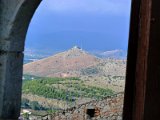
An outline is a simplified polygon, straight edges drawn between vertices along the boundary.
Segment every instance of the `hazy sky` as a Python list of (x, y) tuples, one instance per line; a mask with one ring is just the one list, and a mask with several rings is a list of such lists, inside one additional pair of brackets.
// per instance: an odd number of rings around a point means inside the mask
[(46, 48), (54, 50), (61, 50), (68, 49), (75, 45), (82, 47), (87, 50), (103, 50), (122, 49), (126, 50), (128, 43), (128, 38), (130, 11), (130, 0), (43, 0), (41, 4), (37, 10), (33, 18), (28, 31), (26, 43), (26, 48), (31, 48), (46, 49)]

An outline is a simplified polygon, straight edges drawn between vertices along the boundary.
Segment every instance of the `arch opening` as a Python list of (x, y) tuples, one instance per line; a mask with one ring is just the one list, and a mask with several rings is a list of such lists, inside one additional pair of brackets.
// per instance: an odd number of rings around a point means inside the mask
[[(35, 46), (38, 50), (33, 52), (41, 52), (44, 50), (52, 53), (48, 53), (48, 58), (40, 60), (24, 65), (24, 78), (25, 80), (28, 74), (33, 75), (31, 78), (35, 79), (36, 82), (37, 76), (41, 77), (51, 77), (52, 79), (59, 78), (69, 79), (69, 82), (65, 82), (69, 85), (68, 86), (61, 84), (61, 80), (53, 85), (53, 90), (58, 89), (62, 90), (62, 86), (67, 88), (63, 94), (57, 96), (54, 94), (50, 96), (39, 94), (38, 92), (34, 94), (48, 98), (46, 97), (59, 100), (54, 102), (56, 105), (59, 104), (56, 108), (53, 104), (51, 108), (54, 112), (57, 110), (64, 110), (65, 114), (67, 109), (73, 109), (76, 105), (80, 105), (77, 99), (89, 95), (92, 99), (88, 101), (97, 100), (95, 93), (100, 93), (101, 99), (107, 97), (108, 91), (104, 90), (112, 90), (113, 94), (110, 96), (118, 96), (122, 100), (118, 102), (122, 102), (123, 93), (125, 81), (125, 70), (126, 58), (122, 55), (124, 55), (123, 50), (111, 50), (117, 47), (116, 45), (112, 48), (109, 46), (101, 45), (103, 44), (108, 43), (113, 44), (114, 42), (106, 41), (107, 37), (105, 36), (109, 35), (113, 40), (117, 38), (114, 38), (109, 31), (105, 32), (104, 37), (101, 33), (100, 35), (96, 33), (95, 28), (102, 29), (102, 33), (105, 26), (112, 27), (107, 24), (103, 24), (97, 23), (98, 27), (95, 25), (97, 21), (100, 22), (107, 20), (101, 12), (97, 18), (89, 13), (85, 13), (88, 15), (85, 15), (81, 16), (81, 11), (75, 14), (74, 12), (63, 13), (58, 11), (58, 12), (54, 9), (52, 14), (47, 14), (47, 15), (43, 13), (43, 17), (42, 22), (40, 16), (41, 11), (37, 11), (37, 16), (34, 18), (29, 32), (27, 38), (29, 40), (26, 45), (31, 46)], [(83, 63), (89, 59), (90, 57), (85, 58), (81, 53), (88, 54), (88, 53), (101, 59), (103, 59), (102, 61), (98, 63), (98, 67), (94, 65), (88, 65), (91, 67), (78, 66), (82, 63), (76, 59), (83, 59)], [(129, 16), (128, 19), (128, 24), (125, 20), (115, 21), (114, 22), (112, 14), (107, 17), (108, 18), (112, 16), (112, 22), (108, 19), (109, 23), (114, 23), (113, 27), (121, 28), (125, 25), (125, 32), (129, 28)], [(47, 42), (39, 42), (39, 44), (43, 44), (43, 46), (38, 46), (37, 43), (41, 39), (47, 39)], [(88, 33), (78, 34), (85, 29), (85, 30), (91, 31), (91, 35), (87, 32)], [(78, 77), (78, 82), (76, 83), (75, 81), (73, 82), (71, 77)], [(123, 22), (121, 26), (117, 26), (116, 22)], [(94, 46), (91, 52), (87, 47), (91, 47), (90, 45)], [(112, 53), (118, 54), (122, 54), (116, 58)], [(106, 57), (104, 61), (104, 54), (111, 54), (111, 55)], [(121, 36), (117, 34), (118, 37), (123, 39), (127, 36)], [(100, 40), (96, 42), (97, 38), (106, 39), (102, 42), (103, 41)], [(92, 63), (93, 59), (91, 59), (85, 66)], [(85, 90), (87, 88), (88, 94), (82, 94)], [(87, 17), (88, 16), (91, 18), (87, 21), (83, 22)], [(50, 45), (55, 48), (57, 48), (57, 50), (50, 49)], [(34, 39), (38, 39), (35, 43), (30, 41)], [(82, 58), (77, 58), (74, 60), (74, 57), (80, 56), (82, 55)], [(47, 25), (42, 25), (46, 19)], [(76, 69), (80, 69), (80, 73), (74, 70)], [(94, 26), (89, 29), (86, 28), (89, 26)], [(25, 99), (31, 96), (23, 96)], [(65, 105), (59, 105), (66, 101)], [(78, 27), (82, 30), (77, 32)], [(71, 89), (79, 92), (74, 93)], [(43, 30), (49, 31), (50, 34), (46, 34), (48, 33)], [(92, 42), (89, 42), (90, 38), (88, 37), (92, 38)], [(49, 66), (47, 67), (46, 62), (48, 61)], [(45, 10), (46, 6), (43, 6), (43, 10)], [(108, 71), (103, 70), (107, 67)], [(49, 16), (49, 20), (47, 21), (47, 16)], [(31, 37), (36, 35), (40, 37)], [(91, 91), (88, 89), (92, 86)], [(33, 102), (33, 100), (31, 99), (28, 101)], [(89, 24), (89, 20), (93, 23)], [(66, 26), (67, 23), (71, 27)], [(67, 45), (71, 41), (72, 44)], [(61, 56), (61, 60), (57, 58)], [(29, 91), (29, 92), (33, 94), (33, 91)], [(70, 32), (72, 28), (72, 33), (71, 35)], [(124, 16), (121, 18), (126, 19), (125, 17)], [(83, 104), (88, 102), (86, 100)], [(38, 20), (40, 21), (39, 23), (39, 27), (38, 24)], [(35, 29), (33, 26), (38, 27)], [(56, 68), (59, 72), (55, 71)], [(128, 34), (127, 32), (122, 34)], [(124, 42), (118, 42), (122, 44)], [(96, 50), (96, 53), (92, 52)], [(80, 53), (74, 53), (78, 51)], [(64, 66), (61, 68), (58, 66)], [(42, 68), (46, 68), (43, 71)], [(58, 13), (53, 13), (56, 11)], [(54, 27), (49, 27), (49, 25)], [(126, 41), (126, 46), (128, 44)], [(104, 47), (104, 49), (99, 49)], [(98, 49), (100, 51), (97, 53)], [(46, 78), (43, 79), (47, 81)], [(42, 85), (49, 84), (46, 83)], [(39, 101), (40, 105), (42, 103)], [(53, 15), (53, 18), (50, 16)], [(93, 45), (96, 44), (96, 47)], [(35, 31), (39, 31), (39, 33)], [(79, 37), (75, 37), (75, 35)], [(103, 42), (101, 44), (98, 43)], [(31, 60), (35, 60), (34, 58)], [(67, 62), (70, 60), (71, 62)], [(54, 67), (57, 65), (58, 67)], [(47, 71), (47, 69), (51, 71)], [(80, 26), (76, 25), (79, 24)], [(66, 36), (65, 31), (67, 34)], [(30, 85), (29, 83), (26, 84)], [(70, 105), (67, 107), (65, 106)], [(95, 37), (94, 42), (93, 41)], [(71, 65), (71, 67), (68, 66)], [(80, 68), (79, 67), (84, 67)]]
[[(9, 31), (10, 34), (4, 35), (2, 31), (1, 33), (3, 34), (0, 36), (0, 43), (6, 44), (2, 46), (2, 44), (0, 47), (2, 52), (3, 49), (4, 53), (4, 58), (2, 58), (2, 61), (4, 61), (4, 65), (2, 62), (2, 66), (5, 65), (7, 66), (8, 65), (12, 64), (12, 68), (14, 68), (9, 71), (14, 71), (10, 76), (9, 74), (8, 78), (4, 76), (5, 75), (8, 73), (1, 73), (0, 74), (3, 74), (4, 77), (1, 79), (5, 79), (1, 82), (4, 82), (0, 85), (4, 84), (7, 86), (10, 84), (6, 82), (5, 83), (6, 79), (11, 79), (10, 77), (18, 74), (14, 72), (18, 72), (20, 74), (17, 76), (12, 78), (12, 81), (9, 81), (14, 84), (15, 84), (15, 86), (12, 88), (11, 86), (10, 92), (12, 95), (12, 90), (16, 88), (14, 87), (16, 86), (17, 88), (21, 88), (21, 80), (20, 76), (22, 76), (22, 65), (23, 51), (25, 35), (31, 18), (37, 6), (39, 5), (40, 1), (33, 2), (33, 0), (31, 3), (31, 0), (25, 0), (21, 2), (20, 2), (16, 0), (13, 2), (17, 9), (17, 11), (15, 11), (15, 18), (13, 26), (9, 26), (7, 27), (11, 27), (11, 32)], [(0, 94), (1, 92), (4, 96), (5, 97), (1, 99), (2, 103), (4, 98), (8, 99), (8, 104), (10, 99), (14, 100), (15, 104), (18, 107), (13, 106), (13, 108), (17, 108), (15, 110), (11, 109), (10, 110), (6, 109), (6, 111), (0, 111), (2, 118), (8, 117), (9, 115), (9, 118), (16, 118), (18, 117), (19, 105), (18, 106), (20, 98), (18, 98), (19, 100), (16, 98), (12, 96), (13, 98), (6, 97), (5, 93), (9, 94), (7, 93), (9, 92), (3, 93), (4, 89), (2, 86), (1, 89)], [(85, 74), (96, 74), (97, 72), (98, 71), (92, 68), (87, 68), (85, 72)], [(107, 77), (109, 81), (112, 77), (114, 79), (120, 79), (125, 77), (120, 75), (116, 76), (108, 75)], [(6, 2), (2, 0), (4, 10), (7, 9), (8, 5), (8, 1), (6, 1)], [(10, 57), (11, 63), (7, 62), (6, 64), (6, 58), (7, 60), (9, 56)], [(37, 104), (33, 100), (33, 106)], [(65, 77), (67, 75), (66, 73), (61, 76)], [(13, 82), (13, 79), (18, 80), (17, 82)], [(8, 19), (13, 18), (12, 14)], [(4, 25), (9, 23), (3, 23), (1, 24)], [(7, 12), (11, 14), (11, 11), (9, 11)], [(19, 59), (19, 64), (17, 64), (17, 62)], [(88, 78), (91, 77), (92, 79), (92, 76), (88, 76)], [(17, 91), (17, 93), (20, 93), (20, 91)], [(76, 99), (72, 99), (73, 102)], [(9, 108), (11, 108), (12, 105), (8, 107)], [(102, 88), (99, 92), (102, 90), (103, 92), (103, 89)], [(125, 61), (122, 61), (122, 65), (123, 63)], [(33, 75), (32, 78), (35, 79)], [(19, 85), (16, 83), (19, 82)], [(20, 94), (17, 95), (20, 97)], [(18, 9), (18, 5), (20, 6)], [(25, 23), (24, 25), (23, 27), (23, 23)], [(8, 32), (4, 32), (5, 34)], [(11, 38), (8, 36), (12, 36)], [(112, 60), (109, 61), (113, 62)], [(110, 83), (111, 81), (107, 82)], [(13, 22), (11, 21), (10, 21), (11, 23)], [(16, 45), (15, 46), (15, 47), (12, 46)], [(19, 47), (19, 48), (17, 47), (18, 45)], [(12, 58), (13, 56), (14, 60)], [(17, 68), (17, 70), (14, 69)], [(8, 115), (6, 114), (7, 112), (8, 114)], [(14, 114), (17, 113), (16, 115)]]

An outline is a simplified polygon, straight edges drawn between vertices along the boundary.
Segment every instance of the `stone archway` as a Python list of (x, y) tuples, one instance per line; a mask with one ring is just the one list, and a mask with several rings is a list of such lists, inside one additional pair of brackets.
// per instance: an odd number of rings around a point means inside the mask
[(18, 119), (20, 111), (21, 92), (22, 82), (22, 77), (23, 57), (24, 45), (26, 33), (31, 19), (35, 11), (39, 4), (40, 4), (41, 0), (0, 0), (0, 119)]

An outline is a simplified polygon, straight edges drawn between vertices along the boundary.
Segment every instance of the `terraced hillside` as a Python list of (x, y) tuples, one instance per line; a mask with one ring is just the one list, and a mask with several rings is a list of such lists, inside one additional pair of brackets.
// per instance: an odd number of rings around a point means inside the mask
[[(125, 60), (111, 59), (101, 59), (96, 57), (81, 49), (77, 47), (75, 47), (71, 49), (47, 58), (43, 59), (33, 62), (29, 63), (24, 65), (24, 74), (28, 74), (37, 76), (46, 77), (65, 77), (78, 77), (84, 80), (93, 82), (93, 77), (95, 81), (102, 82), (106, 82), (106, 81), (110, 83), (114, 80), (116, 80), (124, 83), (125, 74), (126, 66), (126, 62)], [(103, 85), (105, 85), (106, 86), (107, 85), (103, 83)]]
[[(51, 108), (59, 109), (63, 109), (72, 107), (75, 105), (77, 105), (85, 103), (92, 100), (96, 100), (101, 99), (107, 96), (113, 95), (114, 92), (111, 90), (106, 88), (106, 89), (98, 87), (90, 86), (85, 84), (84, 81), (78, 78), (36, 78), (38, 79), (30, 80), (24, 80), (23, 85), (23, 97), (22, 95), (23, 100), (26, 99), (29, 101), (38, 101), (38, 105), (39, 103), (44, 108), (53, 109)], [(23, 107), (30, 108), (29, 105), (29, 104), (26, 103), (26, 106)]]
[(50, 111), (51, 112), (62, 110), (73, 107), (79, 105), (84, 104), (93, 100), (100, 100), (108, 96), (112, 96), (114, 94), (124, 91), (125, 80), (126, 60), (110, 59), (104, 59), (98, 58), (81, 49), (75, 46), (74, 48), (44, 59), (29, 63), (24, 65), (23, 89), (22, 102), (22, 107), (26, 109), (41, 110), (46, 112)]

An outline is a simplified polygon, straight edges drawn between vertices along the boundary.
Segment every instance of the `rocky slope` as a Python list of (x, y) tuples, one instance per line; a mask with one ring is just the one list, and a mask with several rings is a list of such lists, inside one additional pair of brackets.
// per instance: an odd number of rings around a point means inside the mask
[[(87, 86), (87, 88), (101, 88), (106, 89), (106, 88), (110, 89), (116, 93), (123, 92), (124, 90), (126, 64), (126, 60), (114, 59), (101, 59), (96, 57), (77, 47), (75, 47), (71, 49), (47, 58), (43, 59), (30, 63), (24, 65), (24, 74), (28, 74), (37, 76), (48, 77), (53, 77), (52, 79), (55, 77), (77, 77), (81, 80), (76, 81), (79, 87), (82, 83), (84, 84), (81, 87)], [(81, 99), (76, 99), (80, 101), (76, 102), (74, 102), (77, 106), (78, 104), (76, 103), (84, 103), (84, 105), (74, 109), (73, 111), (67, 111), (67, 113), (63, 115), (63, 118), (69, 118), (68, 120), (74, 119), (79, 120), (77, 119), (80, 115), (81, 117), (88, 116), (84, 112), (88, 107), (89, 106), (93, 106), (98, 107), (100, 111), (100, 115), (94, 118), (95, 120), (104, 119), (112, 119), (114, 118), (119, 120), (121, 119), (122, 106), (123, 98), (123, 93), (114, 98), (110, 100), (110, 98), (104, 100), (96, 101), (92, 101), (92, 99), (88, 99), (86, 96), (82, 99), (82, 96), (80, 96)], [(64, 108), (65, 105), (66, 107), (66, 101), (61, 101), (57, 99), (49, 99), (42, 96), (35, 95), (31, 93), (30, 94), (24, 93), (26, 94), (23, 94), (22, 98), (28, 99), (31, 101), (38, 101), (41, 106), (47, 107), (51, 106), (52, 107), (58, 106), (60, 108)], [(68, 82), (70, 86), (66, 88), (69, 90), (75, 90), (71, 88), (73, 88), (75, 83), (75, 81), (73, 82), (65, 80), (64, 85), (69, 85), (67, 84)], [(53, 115), (54, 119), (61, 120), (62, 113), (57, 113), (59, 114)], [(57, 85), (54, 83), (55, 85), (50, 84), (46, 84), (47, 87), (55, 87), (55, 89)], [(63, 84), (57, 86), (58, 89), (60, 88), (64, 89), (65, 87), (64, 87)], [(94, 89), (86, 93), (92, 92), (96, 89)], [(89, 101), (89, 103), (85, 103), (88, 101)], [(62, 79), (66, 79), (68, 78), (64, 78)], [(79, 111), (78, 115), (77, 111)], [(115, 114), (116, 114), (116, 118), (115, 118)], [(83, 99), (85, 102), (82, 101)], [(43, 80), (45, 80), (44, 77)], [(32, 82), (34, 81), (33, 79)], [(59, 81), (58, 84), (60, 83)], [(83, 92), (84, 94), (84, 89)], [(101, 92), (96, 92), (99, 93)], [(94, 96), (95, 98), (95, 93)], [(76, 114), (73, 113), (75, 112)]]
[(111, 59), (101, 59), (96, 57), (77, 47), (73, 47), (72, 49), (63, 52), (50, 57), (33, 62), (29, 63), (24, 65), (24, 74), (28, 74), (37, 76), (46, 77), (74, 77), (93, 76), (111, 76), (125, 76), (126, 62), (125, 60)]
[(77, 47), (73, 47), (73, 48), (69, 50), (55, 55), (47, 58), (43, 59), (24, 65), (24, 74), (28, 74), (33, 75), (47, 77), (62, 77), (79, 76), (80, 73), (79, 72), (80, 69), (85, 69), (85, 68), (93, 66), (98, 64), (102, 61), (100, 59), (96, 57), (89, 54), (81, 49)]

